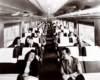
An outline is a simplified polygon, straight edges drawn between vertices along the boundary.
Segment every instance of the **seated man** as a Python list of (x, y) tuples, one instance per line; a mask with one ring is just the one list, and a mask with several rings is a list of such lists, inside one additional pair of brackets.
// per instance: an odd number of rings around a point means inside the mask
[[(63, 48), (62, 51), (62, 56), (61, 69), (62, 76), (64, 80), (75, 80), (75, 79), (77, 76), (82, 75), (82, 71), (81, 64), (79, 62), (77, 58), (71, 56), (71, 52), (70, 52), (69, 48)], [(82, 80), (83, 80), (83, 79), (82, 78)]]
[(36, 48), (36, 52), (39, 57), (41, 57), (41, 50), (38, 44), (39, 43), (37, 43), (33, 41), (33, 37), (32, 36), (28, 36), (27, 41), (26, 39), (27, 44), (27, 46), (25, 42), (25, 46), (26, 45), (25, 47), (34, 47)]

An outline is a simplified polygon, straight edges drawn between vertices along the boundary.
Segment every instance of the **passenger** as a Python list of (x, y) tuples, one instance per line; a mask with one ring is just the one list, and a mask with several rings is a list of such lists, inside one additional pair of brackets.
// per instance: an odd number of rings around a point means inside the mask
[(29, 28), (28, 33), (32, 33), (33, 29), (34, 28)]
[(33, 41), (33, 37), (31, 36), (29, 36), (27, 37), (25, 43), (26, 41), (25, 46), (26, 47), (35, 47), (36, 48), (36, 52), (39, 57), (41, 53), (41, 50), (38, 44), (39, 43), (37, 43)]
[(80, 42), (79, 43), (79, 39), (75, 33), (74, 35), (75, 37), (74, 42), (74, 46), (79, 46)]
[(52, 30), (54, 34), (56, 30), (56, 26), (55, 23), (52, 23)]
[(36, 31), (36, 36), (34, 36), (39, 38), (40, 36), (40, 31)]
[(22, 44), (20, 38), (21, 37), (16, 37), (13, 42), (8, 48), (14, 48), (13, 53), (13, 58), (16, 58), (20, 56), (18, 55), (22, 55), (22, 50), (24, 46), (23, 42)]
[(62, 25), (59, 25), (57, 28), (61, 30)]
[(42, 46), (46, 45), (46, 39), (43, 33), (41, 33), (41, 35), (39, 39)]
[[(61, 70), (62, 76), (64, 80), (75, 80), (75, 79), (77, 76), (82, 75), (82, 68), (80, 63), (77, 58), (76, 58), (72, 56), (71, 57), (71, 53), (69, 49), (70, 48), (65, 48), (65, 46), (62, 50), (62, 59)], [(82, 80), (83, 80), (83, 79), (82, 78)]]
[(55, 44), (56, 44), (60, 43), (60, 39), (57, 33), (54, 35), (54, 40)]
[(72, 43), (77, 44), (78, 43), (77, 38), (77, 36), (76, 38), (73, 32), (70, 32), (68, 36), (69, 36), (69, 42)]
[(28, 47), (29, 45), (29, 40), (27, 39), (31, 36), (27, 36), (25, 40), (25, 46), (23, 47)]
[(9, 47), (13, 47), (20, 46), (21, 48), (25, 46), (23, 45), (25, 44), (21, 43), (21, 41), (20, 37), (16, 37), (13, 42)]
[(68, 36), (69, 38), (72, 34), (72, 32), (69, 32)]
[[(21, 61), (19, 60), (16, 65), (17, 71), (19, 73), (24, 76), (24, 79), (27, 80), (32, 80), (30, 78), (33, 78), (33, 80), (38, 80), (39, 75), (39, 71), (40, 67), (39, 66), (38, 57), (36, 56), (35, 49), (34, 51), (33, 49), (29, 51), (25, 56), (24, 60)], [(32, 76), (33, 76), (34, 77), (32, 77)]]

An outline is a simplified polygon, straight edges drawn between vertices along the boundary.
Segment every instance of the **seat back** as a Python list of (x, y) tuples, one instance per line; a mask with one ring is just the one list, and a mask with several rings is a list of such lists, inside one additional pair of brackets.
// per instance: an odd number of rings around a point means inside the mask
[[(0, 74), (4, 74), (7, 73), (5, 74), (10, 73), (15, 73), (16, 72), (15, 65), (16, 67), (17, 58), (13, 58), (13, 52), (14, 48), (1, 48), (0, 51)], [(0, 80), (2, 80), (1, 77)]]
[[(18, 79), (19, 75), (18, 74), (0, 74), (0, 80), (21, 80), (21, 78)], [(24, 79), (23, 76), (20, 75), (23, 79), (22, 80)]]
[(17, 62), (17, 58), (13, 58), (13, 52), (14, 48), (1, 48), (0, 51), (0, 63), (16, 63)]
[(85, 54), (87, 55), (83, 57), (84, 61), (100, 61), (100, 48), (97, 46), (85, 46), (85, 48), (86, 50), (82, 52), (85, 52), (81, 54)]
[(85, 52), (86, 56), (83, 56), (84, 65), (85, 67), (86, 73), (89, 73), (100, 72), (100, 48), (97, 46), (85, 46), (86, 51), (85, 49), (84, 54)]
[(65, 44), (69, 43), (69, 38), (67, 37), (60, 37), (60, 42), (61, 44)]
[(27, 36), (31, 36), (31, 33), (25, 33), (25, 39)]

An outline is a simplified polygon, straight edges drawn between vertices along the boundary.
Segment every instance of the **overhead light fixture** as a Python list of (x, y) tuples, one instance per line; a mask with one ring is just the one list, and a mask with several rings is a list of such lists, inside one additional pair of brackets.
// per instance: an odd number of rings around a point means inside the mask
[(47, 0), (47, 3), (50, 4), (51, 2), (51, 0)]
[(48, 14), (50, 14), (51, 10), (50, 12), (50, 8), (48, 8)]
[(17, 13), (13, 13), (12, 16), (16, 16), (20, 14), (20, 12), (15, 12)]
[(29, 15), (30, 14), (24, 14), (23, 16), (25, 17)]
[(71, 7), (74, 8), (76, 8), (76, 6)]
[(96, 0), (86, 0), (89, 2), (94, 2)]
[(50, 11), (50, 8), (47, 9)]

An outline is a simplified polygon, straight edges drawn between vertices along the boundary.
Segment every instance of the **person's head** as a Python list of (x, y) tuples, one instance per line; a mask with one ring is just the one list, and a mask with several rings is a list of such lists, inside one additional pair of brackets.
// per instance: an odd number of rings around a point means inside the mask
[(29, 44), (29, 37), (31, 36), (27, 36), (25, 40), (25, 44)]
[(56, 25), (54, 24), (56, 23), (52, 23), (52, 26)]
[(74, 35), (73, 32), (69, 32), (69, 35), (68, 36), (70, 37)]
[(55, 23), (58, 24), (58, 22)]
[(71, 36), (74, 36), (74, 34), (75, 33), (71, 32)]
[(20, 37), (16, 37), (13, 42), (12, 44), (15, 45), (17, 45), (21, 43)]
[(62, 29), (61, 32), (64, 32)]
[(66, 29), (66, 26), (64, 26), (64, 29)]
[(31, 36), (29, 36), (28, 39), (27, 39), (29, 44), (33, 44), (33, 37)]
[(31, 36), (27, 36), (25, 42), (25, 43), (30, 44), (32, 43), (33, 39), (33, 37)]
[(29, 28), (28, 32), (31, 33), (32, 33), (33, 29), (31, 28)]
[(77, 76), (75, 80), (85, 80), (84, 76), (81, 74)]
[(36, 34), (38, 38), (40, 35), (40, 33), (37, 29)]
[(24, 58), (26, 62), (29, 61), (30, 61), (30, 62), (34, 60), (36, 55), (34, 54), (36, 54), (35, 50), (31, 49), (25, 56), (25, 58)]
[(75, 37), (77, 37), (77, 34), (74, 34)]
[(71, 59), (70, 58), (71, 53), (69, 48), (64, 47), (62, 50), (62, 57), (67, 60)]

